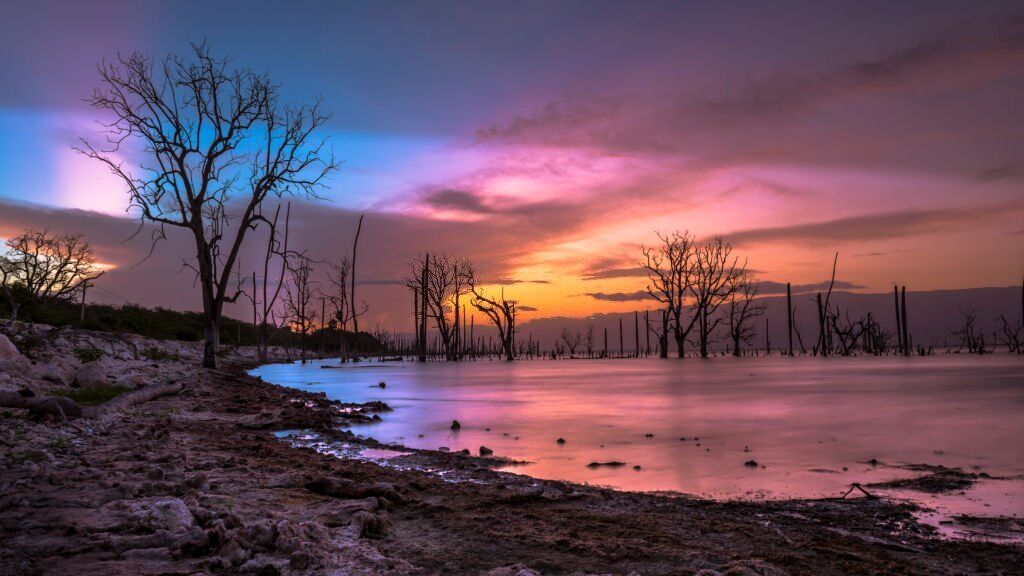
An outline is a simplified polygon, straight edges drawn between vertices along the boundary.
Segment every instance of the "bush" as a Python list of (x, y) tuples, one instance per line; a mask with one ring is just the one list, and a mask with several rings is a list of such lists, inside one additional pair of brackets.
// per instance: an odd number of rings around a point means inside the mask
[(178, 360), (179, 356), (178, 355), (164, 350), (154, 345), (148, 345), (142, 352), (142, 356), (148, 360), (155, 361)]
[(106, 354), (101, 350), (94, 347), (81, 347), (75, 349), (74, 353), (80, 362), (85, 363), (89, 363), (98, 360)]

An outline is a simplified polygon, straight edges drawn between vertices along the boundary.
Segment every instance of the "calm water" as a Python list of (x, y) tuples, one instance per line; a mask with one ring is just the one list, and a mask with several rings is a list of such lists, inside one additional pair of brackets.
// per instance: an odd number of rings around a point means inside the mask
[[(396, 409), (380, 423), (353, 428), (357, 433), (417, 448), (491, 448), (498, 455), (531, 462), (509, 470), (538, 477), (576, 481), (642, 491), (670, 490), (718, 498), (764, 498), (833, 496), (845, 492), (851, 482), (870, 482), (911, 475), (906, 471), (864, 463), (873, 458), (886, 463), (930, 463), (984, 471), (994, 476), (1024, 476), (1024, 361), (1018, 356), (923, 358), (739, 359), (683, 360), (599, 360), (439, 363), (367, 363), (329, 370), (318, 365), (268, 365), (252, 372), (271, 382), (327, 393), (330, 398), (359, 402), (380, 399)], [(1024, 483), (1017, 481), (991, 482), (963, 494), (943, 498), (962, 512), (1024, 515)], [(587, 468), (588, 462), (626, 462), (619, 468)], [(449, 430), (453, 418), (463, 424), (459, 432)], [(755, 459), (757, 468), (743, 465)]]

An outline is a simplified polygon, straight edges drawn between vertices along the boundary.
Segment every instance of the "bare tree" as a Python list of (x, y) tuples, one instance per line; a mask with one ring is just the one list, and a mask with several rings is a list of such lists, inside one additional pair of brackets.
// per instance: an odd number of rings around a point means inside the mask
[(585, 343), (586, 351), (588, 358), (593, 356), (594, 345), (595, 341), (594, 336), (594, 327), (592, 323), (588, 323), (587, 329), (585, 335)]
[(563, 328), (560, 336), (561, 340), (565, 345), (571, 357), (575, 357), (576, 350), (579, 346), (582, 340), (582, 335), (578, 332), (572, 332), (567, 328)]
[(1012, 324), (1006, 319), (1005, 315), (1001, 315), (999, 319), (1001, 323), (1000, 330), (998, 338), (1007, 348), (1010, 353), (1024, 354), (1024, 326), (1020, 323)]
[(711, 334), (723, 319), (715, 314), (719, 307), (730, 300), (740, 285), (740, 281), (746, 274), (746, 263), (740, 264), (738, 258), (732, 255), (732, 246), (720, 237), (716, 237), (706, 243), (694, 249), (690, 292), (693, 298), (692, 307), (694, 317), (697, 322), (701, 358), (707, 358)]
[(297, 331), (300, 336), (300, 349), (301, 361), (304, 365), (307, 361), (306, 339), (308, 334), (315, 324), (315, 308), (313, 304), (318, 285), (313, 278), (314, 272), (314, 261), (304, 253), (290, 253), (287, 259), (288, 279), (285, 285), (285, 313), (293, 331)]
[[(351, 262), (347, 257), (341, 257), (337, 263), (330, 263), (330, 269), (327, 274), (330, 287), (327, 297), (333, 309), (332, 320), (341, 333), (339, 341), (339, 352), (343, 363), (349, 354), (347, 334), (349, 323), (366, 313), (368, 309), (368, 305), (364, 302), (357, 306), (351, 306), (351, 300), (352, 294), (350, 290), (350, 282), (352, 277)], [(353, 338), (358, 338), (358, 334), (353, 332)]]
[[(280, 222), (280, 204), (276, 207), (273, 219), (269, 221), (267, 246), (264, 255), (262, 277), (258, 286), (255, 270), (252, 275), (253, 293), (252, 300), (254, 312), (254, 323), (257, 329), (257, 352), (261, 361), (267, 362), (272, 312), (275, 307), (285, 283), (289, 252), (288, 247), (290, 216), (290, 202), (286, 208), (284, 222)], [(275, 279), (271, 281), (272, 273)], [(283, 230), (279, 228), (283, 223)]]
[(730, 338), (732, 342), (734, 356), (740, 356), (740, 343), (750, 345), (756, 335), (756, 324), (754, 320), (765, 313), (766, 305), (755, 300), (759, 291), (759, 283), (749, 274), (745, 274), (736, 280), (739, 285), (730, 299), (726, 311)]
[(498, 297), (488, 297), (481, 287), (476, 286), (474, 277), (470, 276), (469, 285), (473, 298), (471, 302), (472, 306), (485, 314), (497, 329), (502, 350), (507, 361), (514, 361), (514, 347), (515, 331), (517, 315), (516, 311), (517, 301), (506, 299), (503, 286)]
[[(333, 158), (323, 156), (324, 142), (313, 137), (328, 119), (318, 102), (310, 106), (290, 107), (279, 104), (279, 87), (266, 76), (247, 69), (230, 68), (228, 61), (215, 59), (205, 45), (193, 45), (189, 59), (170, 54), (157, 67), (152, 60), (137, 53), (98, 66), (102, 86), (87, 100), (94, 107), (113, 116), (106, 126), (106, 142), (98, 148), (83, 138), (79, 152), (104, 163), (127, 185), (131, 208), (138, 211), (142, 224), (154, 223), (153, 244), (165, 237), (166, 227), (185, 229), (194, 238), (196, 257), (189, 265), (196, 273), (201, 287), (205, 324), (204, 366), (216, 368), (220, 326), (224, 303), (234, 301), (240, 294), (229, 295), (230, 280), (247, 233), (267, 222), (261, 210), (267, 197), (298, 193), (314, 200), (326, 176), (338, 166)], [(128, 141), (139, 142), (146, 159), (136, 171), (127, 168), (118, 155)]]
[(660, 243), (655, 247), (642, 247), (644, 261), (640, 264), (647, 272), (649, 282), (647, 286), (648, 293), (663, 305), (668, 315), (670, 327), (677, 345), (678, 356), (683, 357), (685, 353), (685, 341), (695, 324), (698, 317), (694, 314), (684, 328), (683, 314), (694, 277), (693, 269), (695, 258), (694, 238), (686, 231), (682, 233), (674, 232), (668, 235), (656, 233)]
[(966, 348), (969, 353), (974, 353), (983, 354), (986, 352), (983, 335), (977, 331), (976, 324), (976, 313), (972, 310), (968, 312), (960, 311), (962, 318), (962, 325), (950, 333), (959, 340), (960, 346), (958, 352)]
[(421, 295), (421, 300), (425, 300), (426, 316), (434, 319), (447, 360), (458, 360), (458, 330), (460, 298), (472, 292), (474, 273), (472, 266), (468, 260), (441, 254), (428, 257), (425, 255), (412, 262), (410, 275), (406, 285)]
[(90, 282), (100, 277), (104, 273), (96, 263), (92, 247), (81, 234), (60, 235), (44, 230), (28, 230), (6, 241), (6, 251), (0, 258), (0, 284), (3, 288), (11, 309), (11, 320), (16, 320), (21, 303), (15, 293), (19, 288), (35, 299), (46, 298), (71, 299)]

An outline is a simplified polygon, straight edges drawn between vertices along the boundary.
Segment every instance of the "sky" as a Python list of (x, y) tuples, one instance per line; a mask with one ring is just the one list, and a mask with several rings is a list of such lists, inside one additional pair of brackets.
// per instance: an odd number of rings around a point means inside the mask
[[(411, 296), (401, 285), (411, 259), (424, 250), (469, 257), (486, 283), (499, 284), (530, 309), (526, 319), (653, 308), (637, 270), (641, 245), (656, 242), (655, 231), (689, 230), (699, 238), (724, 235), (767, 285), (820, 283), (828, 278), (836, 251), (841, 285), (857, 291), (888, 291), (894, 282), (922, 290), (1014, 285), (1024, 271), (1024, 11), (1017, 2), (377, 2), (135, 2), (34, 2), (5, 6), (0, 38), (0, 239), (32, 226), (86, 234), (109, 269), (95, 294), (101, 301), (196, 309), (201, 304), (190, 271), (181, 264), (189, 256), (189, 238), (171, 235), (147, 260), (150, 245), (128, 212), (125, 188), (103, 166), (72, 151), (79, 138), (96, 138), (102, 117), (82, 101), (98, 86), (97, 63), (136, 51), (156, 58), (188, 51), (189, 41), (207, 41), (215, 54), (272, 76), (289, 105), (321, 100), (333, 116), (322, 132), (341, 165), (317, 204), (293, 201), (293, 240), (319, 259), (336, 259), (349, 250), (358, 214), (366, 214), (360, 254), (360, 297), (370, 305), (369, 322), (401, 329), (411, 325)], [(243, 254), (243, 274), (255, 267), (257, 248)]]

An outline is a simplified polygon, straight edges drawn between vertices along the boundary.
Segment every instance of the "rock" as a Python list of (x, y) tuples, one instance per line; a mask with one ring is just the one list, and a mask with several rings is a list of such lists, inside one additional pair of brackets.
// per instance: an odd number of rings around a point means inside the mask
[(493, 454), (493, 450), (485, 446), (480, 446), (479, 451), (479, 455), (483, 457), (484, 456), (488, 456)]
[(437, 451), (446, 453), (450, 452), (450, 448), (446, 446), (442, 446), (437, 449), (439, 450)]
[(37, 378), (53, 383), (65, 386), (71, 385), (75, 379), (75, 366), (61, 360), (54, 360), (54, 361), (36, 365), (35, 372)]
[(565, 439), (560, 437), (556, 441), (557, 444), (565, 444), (566, 442), (566, 440)]
[(654, 434), (652, 433), (646, 433), (645, 436), (647, 438), (653, 438), (654, 436)]
[(170, 532), (184, 532), (194, 525), (194, 518), (183, 501), (177, 498), (170, 498), (153, 502), (148, 509), (144, 518), (145, 523), (154, 530), (166, 530)]
[(104, 385), (108, 384), (106, 371), (96, 362), (90, 362), (79, 367), (74, 378), (74, 385), (80, 387), (91, 387)]
[(450, 429), (453, 430), (457, 430), (461, 429), (461, 425), (458, 420), (453, 420)]
[(632, 468), (636, 471), (638, 471), (642, 470), (642, 467), (640, 465), (636, 465)]
[(382, 389), (386, 388), (386, 382), (382, 381), (378, 383), (378, 387)]
[(402, 497), (397, 490), (394, 484), (383, 482), (371, 484), (360, 484), (346, 478), (335, 478), (323, 476), (315, 479), (305, 485), (306, 489), (312, 492), (324, 495), (343, 498), (364, 498), (368, 496), (384, 497), (392, 501), (401, 501)]
[(0, 372), (21, 373), (29, 369), (31, 362), (21, 354), (10, 340), (4, 335), (0, 333)]
[(757, 468), (759, 464), (754, 460), (749, 460), (744, 463), (744, 466), (748, 467)]
[(599, 462), (594, 462), (588, 463), (587, 468), (610, 467), (620, 467), (625, 465), (625, 463), (617, 461)]

